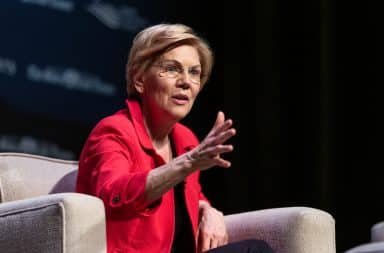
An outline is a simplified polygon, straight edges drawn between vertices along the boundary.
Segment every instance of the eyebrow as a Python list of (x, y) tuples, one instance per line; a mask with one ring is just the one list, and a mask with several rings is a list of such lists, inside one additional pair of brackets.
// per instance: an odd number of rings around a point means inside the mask
[[(184, 67), (179, 61), (170, 59), (164, 59), (160, 61), (163, 62), (172, 62), (179, 65)], [(198, 65), (194, 65), (188, 68), (197, 68), (197, 67), (201, 68), (201, 64), (196, 64)]]

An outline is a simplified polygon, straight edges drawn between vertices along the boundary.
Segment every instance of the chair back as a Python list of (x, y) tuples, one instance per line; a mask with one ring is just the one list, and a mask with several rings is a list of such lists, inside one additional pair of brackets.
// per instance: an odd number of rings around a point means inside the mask
[(66, 192), (74, 192), (75, 190), (78, 163), (79, 162), (52, 158), (36, 155), (21, 153), (0, 153), (0, 203), (10, 201), (28, 198), (48, 194)]

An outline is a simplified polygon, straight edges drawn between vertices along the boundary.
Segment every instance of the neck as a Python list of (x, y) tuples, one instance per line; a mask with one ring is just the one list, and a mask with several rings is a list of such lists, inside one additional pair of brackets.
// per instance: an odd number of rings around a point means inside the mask
[(171, 145), (171, 143), (168, 135), (164, 138), (160, 139), (156, 139), (152, 138), (152, 143), (157, 153), (162, 157), (165, 162), (169, 162), (173, 157)]
[(156, 148), (160, 148), (166, 145), (169, 145), (169, 135), (171, 132), (173, 128), (176, 123), (174, 120), (166, 119), (158, 117), (155, 115), (150, 114), (150, 112), (144, 112), (143, 115), (144, 123), (147, 131), (152, 142), (155, 147)]

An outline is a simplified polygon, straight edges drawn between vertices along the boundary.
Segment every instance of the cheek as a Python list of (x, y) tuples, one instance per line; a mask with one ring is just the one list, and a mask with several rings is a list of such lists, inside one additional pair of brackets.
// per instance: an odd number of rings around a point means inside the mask
[(195, 86), (197, 87), (192, 87), (191, 91), (192, 89), (192, 97), (195, 99), (197, 97), (201, 90), (201, 86)]
[(146, 92), (155, 96), (167, 92), (169, 88), (169, 85), (164, 81), (166, 80), (159, 80), (156, 76), (152, 76), (146, 80)]
[(156, 103), (165, 105), (166, 104), (169, 102), (169, 99), (171, 92), (170, 86), (166, 84), (163, 82), (158, 82), (153, 85), (154, 86), (149, 87), (148, 95), (157, 102)]
[(158, 86), (154, 87), (154, 95), (158, 97), (160, 99), (165, 99), (169, 95), (171, 91), (170, 92), (170, 87), (166, 85), (163, 84), (165, 83), (158, 83)]

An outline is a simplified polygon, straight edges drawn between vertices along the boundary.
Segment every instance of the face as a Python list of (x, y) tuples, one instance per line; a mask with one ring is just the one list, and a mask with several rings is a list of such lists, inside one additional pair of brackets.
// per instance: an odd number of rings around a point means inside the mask
[(189, 113), (200, 90), (201, 86), (200, 80), (201, 76), (201, 67), (198, 52), (194, 47), (187, 45), (182, 45), (171, 50), (160, 56), (158, 60), (154, 62), (150, 68), (140, 76), (135, 84), (136, 89), (139, 93), (143, 101), (144, 112), (150, 113), (152, 118), (158, 118), (178, 121), (184, 117)]

